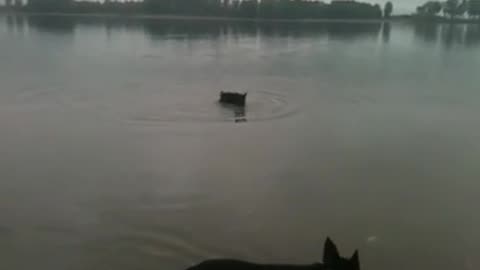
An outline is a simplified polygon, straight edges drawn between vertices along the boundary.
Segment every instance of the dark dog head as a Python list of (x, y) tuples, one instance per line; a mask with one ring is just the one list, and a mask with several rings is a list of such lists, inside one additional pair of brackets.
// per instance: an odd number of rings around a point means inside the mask
[(327, 238), (324, 247), (323, 263), (326, 270), (360, 270), (360, 265), (358, 251), (356, 250), (351, 258), (346, 258), (340, 257), (338, 250), (335, 244), (331, 240), (330, 238)]

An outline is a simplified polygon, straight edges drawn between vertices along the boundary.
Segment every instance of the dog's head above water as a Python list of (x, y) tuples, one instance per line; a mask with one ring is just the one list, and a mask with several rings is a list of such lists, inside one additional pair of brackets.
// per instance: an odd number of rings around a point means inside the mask
[(302, 265), (274, 264), (260, 264), (238, 260), (228, 259), (218, 259), (208, 260), (187, 269), (188, 270), (360, 270), (360, 265), (358, 251), (355, 251), (351, 258), (345, 258), (341, 257), (335, 244), (328, 237), (324, 246), (323, 263), (318, 263)]

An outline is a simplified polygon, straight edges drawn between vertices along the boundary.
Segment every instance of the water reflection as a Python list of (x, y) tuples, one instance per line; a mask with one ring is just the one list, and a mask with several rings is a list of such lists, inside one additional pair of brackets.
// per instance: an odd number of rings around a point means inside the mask
[(60, 16), (7, 16), (7, 25), (11, 28), (21, 25), (26, 21), (31, 29), (35, 29), (40, 32), (49, 32), (55, 34), (72, 34), (77, 26), (104, 26), (108, 33), (112, 28), (143, 31), (150, 39), (155, 40), (170, 38), (181, 39), (186, 38), (190, 39), (201, 38), (217, 39), (228, 35), (232, 37), (249, 36), (255, 36), (260, 35), (270, 37), (301, 37), (324, 36), (334, 40), (349, 40), (357, 38), (376, 38), (382, 28), (382, 23), (358, 23), (354, 24), (348, 23), (292, 23), (246, 22), (212, 21), (172, 20), (147, 20), (127, 18), (76, 17)]
[(441, 41), (443, 45), (447, 48), (450, 48), (455, 45), (463, 45), (464, 43), (464, 31), (465, 27), (464, 25), (452, 24), (441, 25), (440, 31)]
[(202, 38), (207, 37), (211, 39), (215, 39), (219, 37), (226, 32), (225, 28), (226, 26), (222, 23), (203, 21), (194, 22), (190, 21), (183, 21), (161, 20), (147, 20), (143, 22), (144, 31), (148, 34), (150, 38), (154, 39), (165, 39), (165, 37), (172, 38), (197, 38), (201, 37)]
[(391, 25), (389, 22), (384, 22), (382, 28), (382, 39), (384, 43), (388, 43), (390, 41)]
[(11, 14), (7, 14), (3, 18), (7, 27), (7, 30), (11, 33), (16, 33), (23, 34), (25, 31), (25, 17), (23, 16), (15, 16)]
[(449, 49), (456, 46), (472, 47), (480, 45), (480, 27), (476, 24), (442, 24), (422, 23), (414, 24), (414, 31), (416, 39), (433, 44), (440, 44), (444, 48)]
[(424, 23), (418, 23), (414, 25), (414, 30), (416, 38), (419, 39), (429, 42), (435, 42), (438, 38), (438, 29), (439, 25), (438, 24)]
[(361, 38), (370, 38), (374, 39), (377, 38), (382, 26), (381, 23), (358, 23), (354, 24), (350, 23), (330, 23), (325, 25), (329, 38), (335, 40), (351, 40)]
[[(60, 35), (68, 35), (73, 34), (74, 30), (75, 30), (76, 22), (74, 18), (66, 16), (57, 17), (55, 16), (14, 16), (17, 18), (25, 18), (28, 25), (29, 29), (33, 29), (39, 32)], [(19, 20), (15, 20), (16, 23)]]
[(235, 122), (238, 123), (247, 122), (246, 111), (244, 107), (238, 107), (233, 109), (234, 113)]
[(465, 34), (465, 44), (468, 46), (474, 46), (478, 44), (480, 44), (480, 25), (474, 24), (467, 26), (467, 28)]
[[(143, 32), (152, 40), (176, 39), (200, 39), (204, 38), (219, 39), (228, 36), (235, 39), (244, 36), (285, 37), (299, 38), (304, 37), (324, 37), (333, 40), (375, 39), (380, 36), (384, 43), (391, 43), (391, 33), (395, 26), (390, 23), (307, 23), (302, 24), (292, 23), (244, 22), (214, 21), (166, 20), (147, 20), (126, 18), (79, 17), (57, 16), (23, 16), (9, 15), (4, 17), (8, 30), (19, 32), (31, 29), (41, 32), (59, 35), (73, 34), (77, 26), (86, 27), (90, 26), (95, 27), (103, 26), (109, 36), (113, 29), (133, 30)], [(471, 47), (480, 45), (480, 26), (475, 24), (448, 24), (414, 23), (413, 28), (416, 40), (434, 44), (441, 44), (443, 48), (449, 49), (455, 46), (462, 46)]]
[(227, 104), (219, 103), (219, 105), (224, 112), (223, 112), (225, 116), (229, 121), (232, 120), (236, 123), (243, 123), (248, 121), (248, 119), (246, 113), (246, 108), (244, 107)]
[(6, 15), (6, 18), (5, 18), (7, 26), (10, 28), (14, 26), (15, 24), (14, 16), (10, 15)]
[(20, 27), (23, 27), (25, 22), (25, 17), (23, 16), (13, 16), (15, 21), (15, 24)]

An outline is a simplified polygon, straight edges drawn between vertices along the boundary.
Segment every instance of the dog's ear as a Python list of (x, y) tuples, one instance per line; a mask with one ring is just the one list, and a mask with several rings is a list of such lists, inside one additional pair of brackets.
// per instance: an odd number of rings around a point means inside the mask
[(325, 265), (330, 265), (328, 266), (335, 265), (336, 263), (340, 258), (338, 250), (336, 246), (330, 238), (327, 238), (325, 243), (324, 248), (323, 261)]
[(361, 269), (360, 268), (360, 264), (359, 257), (358, 249), (357, 251), (356, 249), (353, 255), (350, 259), (350, 263), (351, 263), (353, 267), (352, 269), (357, 270)]

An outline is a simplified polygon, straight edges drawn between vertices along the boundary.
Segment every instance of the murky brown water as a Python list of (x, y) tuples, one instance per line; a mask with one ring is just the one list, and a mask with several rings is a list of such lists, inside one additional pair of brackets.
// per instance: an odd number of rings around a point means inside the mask
[[(182, 269), (203, 259), (213, 257), (234, 257), (258, 261), (304, 263), (321, 259), (323, 241), (328, 234), (336, 240), (346, 255), (358, 246), (363, 269), (379, 270), (422, 269), (480, 269), (480, 215), (478, 211), (480, 184), (480, 78), (480, 26), (434, 26), (399, 23), (390, 25), (362, 24), (285, 25), (219, 24), (195, 22), (131, 21), (3, 16), (0, 20), (0, 269)], [(244, 112), (216, 104), (219, 90), (248, 90), (250, 102)]]

